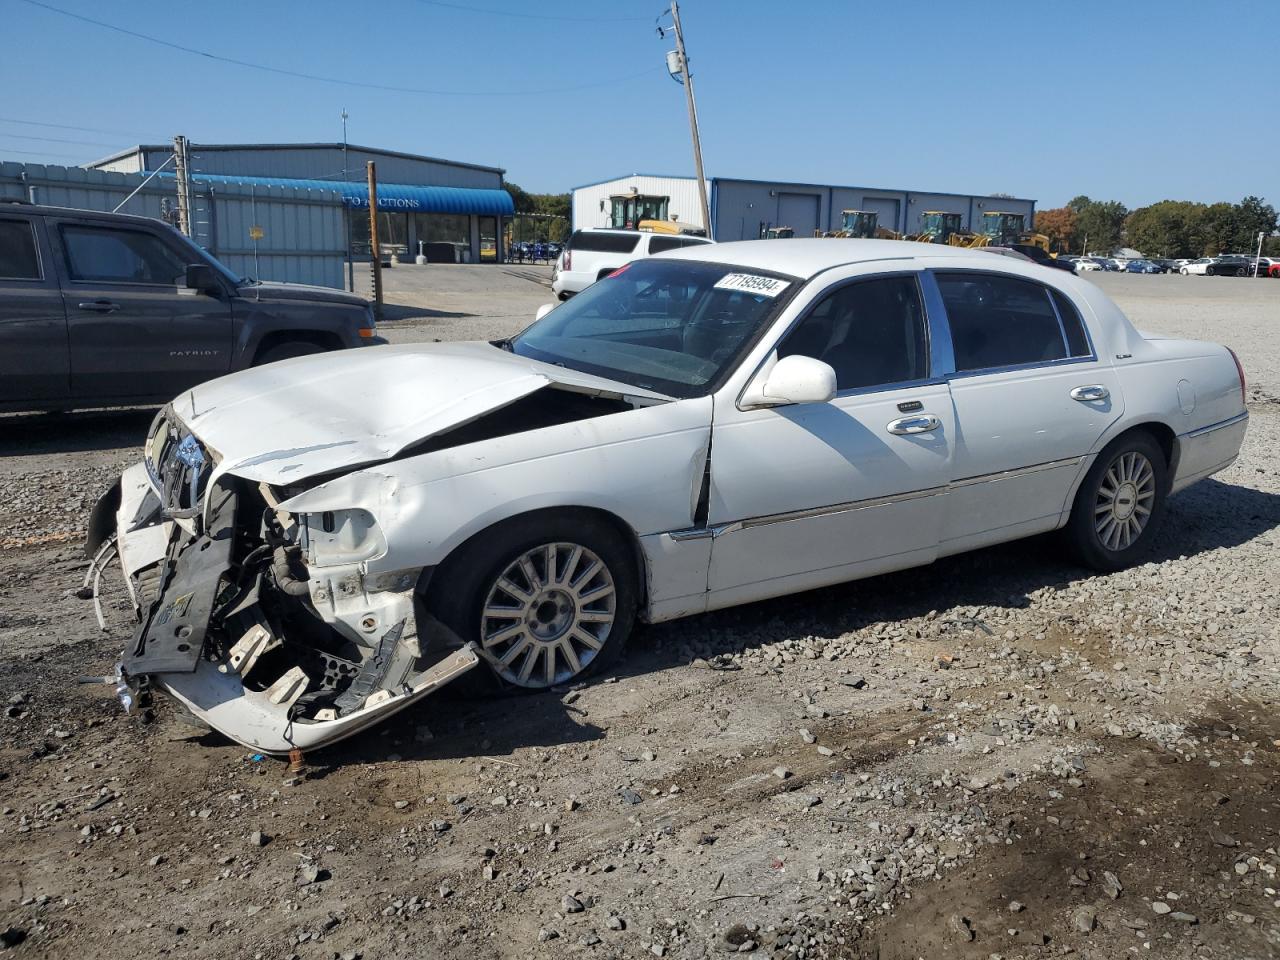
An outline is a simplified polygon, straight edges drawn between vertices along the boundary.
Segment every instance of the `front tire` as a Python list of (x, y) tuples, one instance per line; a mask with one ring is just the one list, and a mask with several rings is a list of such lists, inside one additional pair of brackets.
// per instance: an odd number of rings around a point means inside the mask
[(609, 667), (620, 655), (636, 621), (638, 576), (633, 550), (608, 523), (586, 512), (569, 511), (534, 514), (504, 522), (468, 541), (430, 584), (428, 606), (465, 641), (475, 641), (498, 686), (536, 691), (575, 682)]
[(1147, 432), (1135, 432), (1117, 438), (1100, 453), (1078, 490), (1065, 534), (1073, 552), (1084, 565), (1103, 572), (1113, 572), (1132, 565), (1147, 551), (1162, 518), (1169, 487), (1168, 468), (1163, 450)]

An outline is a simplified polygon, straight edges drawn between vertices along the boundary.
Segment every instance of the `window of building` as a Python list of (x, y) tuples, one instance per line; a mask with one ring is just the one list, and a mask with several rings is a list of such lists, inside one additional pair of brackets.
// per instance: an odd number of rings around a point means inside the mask
[(25, 220), (0, 220), (0, 279), (42, 279), (32, 224)]
[(1056, 361), (1072, 356), (1086, 356), (1090, 353), (1079, 314), (1065, 297), (1057, 298), (1058, 310), (1048, 288), (1029, 280), (991, 274), (938, 273), (937, 278), (949, 322), (957, 372), (962, 372)]
[(63, 226), (61, 231), (70, 277), (77, 281), (148, 284), (174, 286), (184, 280), (186, 263), (156, 236), (142, 231), (76, 226)]
[(922, 380), (928, 376), (926, 324), (917, 283), (913, 276), (900, 276), (854, 282), (838, 288), (819, 301), (779, 347), (778, 356), (801, 355), (821, 360), (835, 370), (840, 391)]
[(417, 239), (429, 243), (451, 243), (469, 247), (470, 243), (470, 219), (467, 215), (453, 214), (414, 214), (414, 225)]

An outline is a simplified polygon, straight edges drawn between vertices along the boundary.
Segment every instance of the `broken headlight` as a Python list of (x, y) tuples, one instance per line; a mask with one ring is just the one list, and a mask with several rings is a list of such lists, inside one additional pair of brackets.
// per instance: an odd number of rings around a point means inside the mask
[(380, 556), (386, 552), (387, 545), (374, 517), (368, 510), (356, 509), (298, 514), (297, 519), (300, 532), (300, 544), (309, 566), (337, 566), (360, 562)]

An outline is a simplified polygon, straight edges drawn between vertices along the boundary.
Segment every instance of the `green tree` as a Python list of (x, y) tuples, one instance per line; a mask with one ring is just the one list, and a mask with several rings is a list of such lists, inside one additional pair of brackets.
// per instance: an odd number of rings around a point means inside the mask
[(1123, 235), (1124, 222), (1129, 210), (1119, 201), (1093, 201), (1083, 195), (1072, 200), (1068, 205), (1077, 215), (1077, 233), (1090, 250), (1108, 253), (1120, 245)]
[(1128, 245), (1152, 256), (1186, 258), (1200, 256), (1200, 249), (1197, 245), (1196, 230), (1205, 209), (1203, 204), (1181, 201), (1166, 200), (1132, 211), (1125, 224), (1125, 235)]
[(1240, 203), (1235, 205), (1235, 234), (1232, 249), (1238, 252), (1256, 250), (1259, 232), (1269, 237), (1277, 231), (1277, 210), (1258, 197), (1250, 195), (1245, 197)]
[[(515, 183), (507, 182), (503, 186), (512, 197), (517, 215), (512, 226), (512, 241), (562, 241), (568, 234), (570, 207), (570, 197), (569, 193), (555, 194), (544, 194), (530, 193)], [(520, 214), (535, 215), (531, 216), (520, 216)]]

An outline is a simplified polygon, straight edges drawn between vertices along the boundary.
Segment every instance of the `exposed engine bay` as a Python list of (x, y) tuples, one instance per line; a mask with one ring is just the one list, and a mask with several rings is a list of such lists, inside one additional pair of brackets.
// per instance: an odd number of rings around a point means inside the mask
[[(375, 517), (365, 509), (293, 514), (279, 504), (327, 479), (323, 474), (284, 488), (222, 472), (216, 457), (168, 407), (151, 426), (143, 462), (125, 470), (118, 487), (100, 501), (91, 520), (90, 545), (96, 553), (85, 583), (96, 583), (117, 551), (138, 623), (119, 664), (119, 692), (127, 707), (154, 687), (170, 695), (201, 722), (254, 749), (276, 754), (332, 743), (386, 717), (481, 664), (480, 651), (430, 615), (421, 599), (430, 568), (368, 574), (363, 561), (387, 552)], [(395, 459), (632, 409), (624, 400), (547, 388), (406, 448)]]

